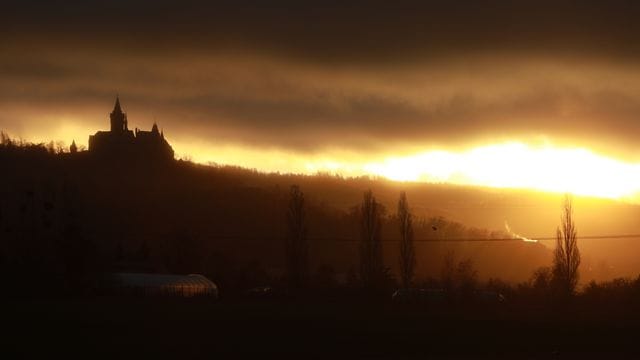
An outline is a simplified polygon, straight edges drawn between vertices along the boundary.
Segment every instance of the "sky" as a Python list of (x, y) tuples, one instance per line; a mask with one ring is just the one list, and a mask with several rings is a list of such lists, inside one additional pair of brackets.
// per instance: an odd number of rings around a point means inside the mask
[(312, 1), (72, 1), (58, 2), (44, 1), (14, 1), (3, 5), (0, 23), (0, 130), (31, 141), (59, 140), (87, 145), (89, 134), (109, 128), (108, 116), (118, 93), (131, 127), (148, 128), (157, 121), (179, 156), (205, 163), (233, 164), (266, 171), (381, 175), (396, 180), (430, 181), (562, 191), (617, 198), (635, 196), (640, 190), (640, 61), (640, 4), (636, 1)]

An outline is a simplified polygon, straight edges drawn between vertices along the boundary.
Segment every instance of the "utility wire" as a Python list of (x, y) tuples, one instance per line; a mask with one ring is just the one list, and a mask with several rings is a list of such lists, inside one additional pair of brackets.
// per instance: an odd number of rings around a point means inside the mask
[[(415, 239), (412, 241), (417, 242), (506, 242), (510, 241), (521, 242), (526, 242), (549, 241), (556, 240), (556, 237), (527, 237), (531, 240), (525, 240), (520, 238), (510, 237), (506, 237), (504, 238), (437, 238)], [(622, 239), (627, 238), (640, 240), (640, 234), (617, 234), (615, 235), (601, 235), (577, 236), (577, 240), (586, 239)], [(358, 241), (360, 240), (343, 238), (344, 239), (333, 239), (337, 241)], [(397, 242), (401, 240), (384, 240), (383, 238), (382, 242)], [(310, 240), (315, 240), (318, 238), (310, 238)], [(328, 237), (327, 240), (331, 240)]]
[[(524, 240), (520, 238), (510, 237), (502, 238), (428, 238), (414, 239), (413, 242), (525, 242), (552, 241), (556, 240), (556, 237), (529, 237), (530, 241)], [(212, 236), (212, 238), (219, 240), (255, 241), (276, 240), (282, 239), (282, 237), (266, 236)], [(593, 239), (597, 240), (608, 239), (636, 239), (640, 240), (640, 234), (615, 234), (611, 235), (597, 235), (577, 236), (577, 240)], [(361, 240), (357, 238), (345, 237), (310, 237), (306, 240), (312, 241), (357, 242)], [(380, 242), (396, 242), (401, 241), (398, 239), (381, 239)]]

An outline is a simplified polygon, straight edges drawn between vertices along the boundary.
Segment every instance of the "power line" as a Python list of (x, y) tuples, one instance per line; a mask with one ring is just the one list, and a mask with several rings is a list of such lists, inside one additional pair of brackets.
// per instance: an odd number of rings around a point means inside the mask
[[(510, 241), (521, 242), (556, 241), (556, 237), (530, 237), (526, 240), (521, 238), (508, 237), (506, 238), (437, 238), (415, 239), (412, 241), (417, 242), (506, 242)], [(599, 235), (577, 236), (577, 240), (586, 239), (622, 239), (627, 238), (640, 240), (640, 234), (617, 234), (615, 235)], [(356, 239), (345, 239), (337, 240), (340, 241), (360, 241)], [(397, 242), (401, 240), (380, 240), (383, 242)]]
[[(557, 237), (529, 237), (530, 241), (519, 238), (508, 237), (502, 238), (430, 238), (414, 239), (413, 242), (526, 242), (549, 241), (555, 241)], [(230, 236), (212, 236), (211, 238), (218, 240), (249, 241), (263, 241), (280, 240), (284, 237), (264, 236)], [(626, 239), (636, 239), (640, 240), (640, 234), (615, 234), (611, 235), (597, 235), (577, 236), (578, 240)], [(344, 237), (309, 237), (308, 240), (316, 242), (326, 241), (343, 242), (359, 242), (360, 238)], [(396, 242), (401, 241), (398, 239), (381, 239), (381, 242)]]

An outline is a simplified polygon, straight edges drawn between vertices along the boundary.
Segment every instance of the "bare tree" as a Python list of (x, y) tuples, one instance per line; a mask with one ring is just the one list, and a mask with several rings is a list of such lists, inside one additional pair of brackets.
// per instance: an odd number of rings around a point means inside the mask
[(377, 202), (371, 190), (364, 192), (364, 198), (361, 207), (361, 235), (360, 258), (360, 277), (366, 287), (375, 287), (383, 282), (384, 275), (381, 240), (380, 238), (381, 228), (381, 219), (383, 210), (382, 205)]
[(414, 276), (416, 261), (415, 250), (413, 242), (413, 222), (412, 215), (409, 209), (406, 193), (402, 191), (398, 204), (398, 212), (397, 214), (399, 222), (400, 238), (400, 249), (399, 261), (402, 284), (404, 288), (409, 288), (412, 282)]
[(459, 294), (463, 296), (472, 296), (477, 284), (477, 271), (474, 267), (473, 259), (468, 258), (457, 263), (455, 278), (455, 283), (456, 289)]
[(0, 145), (9, 147), (13, 145), (13, 142), (11, 138), (8, 134), (3, 131), (0, 131)]
[(573, 294), (577, 285), (579, 277), (578, 269), (581, 259), (579, 250), (577, 244), (577, 233), (573, 218), (572, 200), (570, 196), (566, 195), (564, 201), (563, 210), (561, 218), (561, 225), (557, 228), (556, 235), (556, 247), (554, 252), (553, 269), (553, 277), (560, 291), (567, 295)]
[(62, 141), (56, 141), (55, 144), (55, 153), (57, 154), (61, 154), (65, 152), (66, 148), (66, 146), (64, 142)]
[(308, 275), (308, 246), (306, 237), (307, 233), (307, 229), (305, 220), (304, 197), (303, 193), (297, 185), (292, 185), (290, 191), (290, 198), (287, 213), (287, 225), (288, 230), (286, 240), (286, 263), (287, 279), (292, 288), (300, 288), (304, 286)]
[(445, 255), (441, 271), (441, 276), (442, 286), (448, 291), (452, 291), (454, 286), (455, 278), (455, 254), (453, 250), (449, 250)]

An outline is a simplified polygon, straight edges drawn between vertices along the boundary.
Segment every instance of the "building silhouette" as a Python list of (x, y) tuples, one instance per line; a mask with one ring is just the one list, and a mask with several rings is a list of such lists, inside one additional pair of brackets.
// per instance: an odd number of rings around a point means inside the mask
[(110, 131), (99, 131), (89, 137), (89, 152), (97, 156), (117, 158), (123, 160), (129, 159), (148, 160), (170, 160), (174, 158), (174, 152), (172, 148), (165, 138), (163, 132), (158, 130), (158, 126), (154, 123), (151, 131), (143, 131), (136, 128), (135, 131), (129, 130), (127, 114), (122, 110), (118, 96), (116, 100), (113, 111), (110, 114)]

